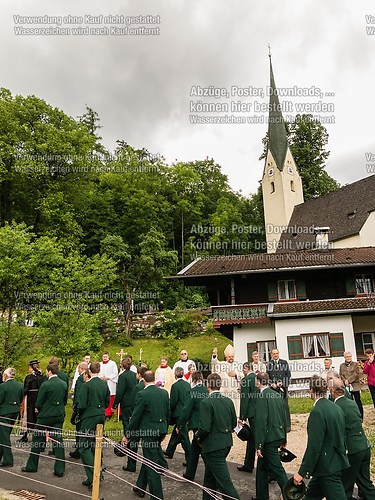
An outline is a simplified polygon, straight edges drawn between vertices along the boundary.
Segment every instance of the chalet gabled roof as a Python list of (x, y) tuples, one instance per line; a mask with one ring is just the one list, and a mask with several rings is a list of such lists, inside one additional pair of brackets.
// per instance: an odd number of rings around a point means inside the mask
[(300, 270), (322, 268), (347, 267), (357, 267), (369, 265), (375, 265), (375, 247), (361, 247), (359, 248), (352, 248), (321, 250), (312, 250), (296, 251), (269, 254), (265, 253), (259, 254), (221, 256), (202, 258), (197, 259), (182, 270), (178, 274), (175, 278), (246, 274), (290, 270)]
[(298, 205), (294, 209), (287, 231), (280, 236), (280, 249), (294, 250), (306, 248), (311, 248), (315, 240), (314, 232), (307, 230), (316, 227), (330, 227), (329, 241), (336, 241), (353, 235), (358, 234), (368, 217), (370, 212), (375, 210), (375, 174), (327, 194)]

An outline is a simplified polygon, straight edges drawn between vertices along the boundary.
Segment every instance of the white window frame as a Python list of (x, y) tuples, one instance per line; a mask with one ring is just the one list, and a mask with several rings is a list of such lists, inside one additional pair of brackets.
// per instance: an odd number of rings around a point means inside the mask
[[(329, 333), (325, 332), (320, 332), (322, 333), (315, 333), (301, 334), (302, 344), (302, 349), (303, 357), (304, 359), (323, 358), (330, 357), (331, 355), (331, 350)], [(321, 355), (319, 355), (319, 346), (317, 336), (319, 335), (325, 335), (328, 339), (329, 351)], [(303, 340), (303, 336), (304, 338), (309, 337), (313, 337), (313, 341), (312, 346), (314, 349), (314, 355), (310, 356), (305, 352), (305, 348)]]
[[(276, 345), (276, 341), (274, 340), (270, 340), (266, 341), (257, 341), (257, 350), (260, 355), (263, 351), (265, 355), (265, 359), (261, 359), (261, 357), (259, 357), (259, 361), (265, 363), (269, 362), (272, 358), (271, 354), (272, 350), (277, 348)], [(264, 349), (261, 349), (259, 345), (264, 344)]]
[[(278, 280), (277, 283), (277, 288), (278, 300), (292, 300), (297, 298), (296, 287), (295, 280)], [(294, 296), (291, 296), (289, 289), (289, 283), (292, 283), (293, 290), (294, 292)], [(282, 297), (281, 296), (281, 295), (286, 295)]]
[[(361, 332), (361, 339), (363, 348), (363, 352), (365, 352), (366, 349), (370, 348), (374, 350), (375, 346), (375, 332)], [(364, 335), (371, 335), (372, 342), (369, 344), (364, 342)]]

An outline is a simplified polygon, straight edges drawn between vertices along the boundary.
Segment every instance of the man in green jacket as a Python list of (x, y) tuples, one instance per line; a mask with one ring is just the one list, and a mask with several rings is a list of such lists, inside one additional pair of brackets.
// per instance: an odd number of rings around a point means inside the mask
[(185, 453), (185, 461), (188, 461), (190, 453), (190, 443), (186, 427), (181, 427), (179, 434), (177, 431), (177, 425), (188, 394), (191, 388), (189, 383), (184, 378), (184, 369), (178, 366), (174, 371), (176, 382), (171, 386), (170, 397), (171, 424), (175, 426), (172, 431), (168, 445), (164, 454), (168, 458), (172, 459), (174, 455), (177, 446), (180, 441)]
[(268, 474), (275, 478), (281, 490), (287, 481), (287, 477), (281, 462), (278, 450), (286, 445), (287, 425), (287, 415), (286, 417), (284, 398), (277, 392), (269, 387), (269, 374), (261, 372), (256, 375), (257, 386), (260, 391), (256, 400), (255, 431), (255, 444), (258, 458), (256, 476), (256, 500), (268, 500), (269, 496)]
[(3, 373), (2, 378), (3, 382), (0, 386), (0, 467), (13, 467), (13, 454), (12, 454), (10, 437), (15, 421), (17, 418), (20, 410), (20, 406), (23, 400), (23, 388), (22, 384), (14, 380), (17, 371), (13, 368), (7, 368)]
[(59, 359), (57, 357), (53, 357), (49, 362), (49, 364), (54, 364), (56, 365), (58, 370), (57, 373), (58, 378), (59, 378), (67, 384), (69, 390), (69, 380), (68, 375), (64, 372), (60, 371), (59, 363)]
[[(238, 494), (232, 482), (228, 469), (226, 458), (233, 444), (232, 433), (237, 424), (237, 419), (234, 405), (232, 400), (220, 393), (221, 381), (221, 376), (217, 373), (213, 373), (208, 376), (207, 381), (209, 395), (201, 402), (200, 411), (199, 427), (195, 437), (202, 445), (202, 457), (205, 463), (204, 486), (215, 491), (220, 491), (223, 495), (223, 499), (227, 499), (227, 495), (233, 498), (239, 499)], [(213, 497), (204, 489), (202, 499), (207, 500)]]
[[(187, 397), (179, 419), (177, 425), (178, 432), (180, 432), (187, 427), (188, 431), (192, 430), (194, 434), (198, 429), (199, 425), (200, 409), (201, 403), (208, 395), (208, 389), (203, 384), (203, 376), (200, 371), (192, 372), (192, 383), (193, 385)], [(198, 445), (195, 439), (193, 439), (190, 449), (190, 454), (187, 463), (186, 473), (182, 476), (192, 481), (194, 480), (198, 464), (199, 458), (201, 454), (201, 449)]]
[(317, 500), (325, 498), (329, 500), (336, 500), (347, 499), (342, 481), (342, 473), (346, 474), (350, 464), (346, 455), (345, 440), (345, 422), (344, 415), (339, 406), (326, 398), (327, 388), (327, 381), (316, 375), (310, 379), (310, 396), (315, 401), (309, 417), (307, 427), (308, 438), (307, 447), (299, 471), (294, 476), (294, 484), (299, 484), (304, 477), (308, 478), (312, 477), (309, 483), (305, 498), (305, 500)]
[(132, 359), (129, 357), (125, 357), (122, 362), (122, 367), (124, 371), (119, 375), (116, 390), (115, 398), (112, 409), (114, 412), (120, 404), (124, 436), (126, 434), (126, 430), (130, 420), (132, 410), (131, 409), (132, 397), (133, 391), (137, 383), (137, 379), (136, 374), (132, 371), (130, 369), (132, 365)]
[(335, 403), (339, 406), (344, 414), (345, 422), (345, 434), (347, 453), (350, 467), (343, 475), (342, 480), (348, 500), (352, 499), (354, 484), (357, 484), (360, 496), (368, 500), (375, 500), (375, 488), (370, 479), (370, 468), (371, 448), (362, 426), (362, 420), (360, 412), (356, 403), (352, 400), (345, 397), (345, 388), (344, 383), (340, 378), (335, 378), (330, 381), (330, 390)]
[[(144, 373), (145, 388), (137, 394), (135, 407), (131, 417), (126, 436), (123, 439), (124, 444), (128, 444), (128, 439), (138, 435), (142, 441), (143, 457), (161, 466), (164, 466), (164, 459), (161, 448), (161, 441), (164, 439), (168, 429), (168, 424), (170, 416), (169, 399), (167, 391), (155, 385), (155, 376), (153, 372), (149, 370)], [(160, 474), (143, 463), (135, 486), (132, 491), (138, 496), (142, 498), (145, 496), (145, 491), (148, 485), (150, 494), (162, 499), (164, 498)]]
[(99, 424), (104, 424), (105, 420), (105, 408), (109, 405), (110, 395), (107, 383), (99, 378), (100, 366), (100, 362), (92, 362), (89, 369), (90, 375), (90, 379), (82, 385), (79, 395), (78, 404), (79, 415), (81, 420), (81, 431), (82, 435), (79, 441), (79, 451), (82, 461), (85, 466), (85, 470), (87, 478), (81, 483), (90, 489), (92, 488), (93, 476), (94, 454), (96, 427)]
[(240, 400), (240, 406), (239, 423), (244, 423), (248, 420), (251, 431), (249, 440), (247, 441), (244, 465), (236, 467), (240, 471), (249, 472), (249, 473), (253, 472), (254, 466), (256, 449), (255, 448), (255, 409), (256, 399), (259, 393), (259, 390), (256, 386), (256, 375), (250, 368), (250, 363), (246, 362), (243, 365), (243, 371), (244, 377), (241, 381)]
[[(133, 389), (131, 400), (130, 408), (131, 414), (133, 413), (135, 406), (136, 397), (139, 392), (144, 389), (145, 385), (144, 380), (144, 373), (148, 370), (147, 366), (140, 366), (137, 370), (137, 375), (136, 375), (138, 382)], [(136, 472), (136, 461), (134, 456), (128, 455), (127, 465), (123, 466), (123, 470), (129, 472)], [(131, 451), (136, 454), (138, 451), (138, 445), (140, 437), (135, 435), (129, 438), (128, 442), (128, 446)]]
[(54, 475), (62, 477), (65, 470), (65, 455), (62, 434), (62, 427), (64, 422), (65, 412), (65, 406), (67, 402), (68, 394), (68, 388), (66, 383), (57, 377), (58, 368), (56, 364), (49, 364), (46, 370), (47, 380), (41, 385), (35, 406), (38, 413), (36, 426), (33, 436), (30, 455), (25, 467), (21, 468), (23, 472), (37, 472), (40, 452), (45, 450), (47, 432), (51, 438), (55, 456)]

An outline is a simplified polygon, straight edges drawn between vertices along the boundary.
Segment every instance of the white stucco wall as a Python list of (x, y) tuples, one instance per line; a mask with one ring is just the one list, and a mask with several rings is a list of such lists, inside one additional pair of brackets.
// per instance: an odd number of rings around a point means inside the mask
[[(287, 336), (299, 335), (305, 333), (326, 333), (324, 332), (334, 333), (343, 332), (345, 349), (352, 352), (354, 362), (356, 359), (356, 355), (353, 331), (352, 319), (350, 315), (341, 315), (339, 316), (327, 316), (311, 318), (307, 317), (287, 320), (276, 320), (275, 325), (277, 345), (280, 352), (280, 358), (284, 359), (288, 359)], [(291, 363), (292, 378), (309, 377), (323, 369), (324, 365), (324, 358), (315, 358), (313, 359), (306, 359), (296, 360)], [(333, 357), (333, 366), (338, 370), (340, 364), (345, 361), (343, 357)]]
[(270, 323), (243, 324), (242, 328), (234, 327), (234, 334), (233, 334), (235, 353), (235, 359), (240, 363), (248, 361), (247, 356), (247, 344), (253, 342), (260, 341), (275, 340), (275, 329), (273, 323), (269, 322)]
[(361, 241), (359, 234), (352, 236), (331, 242), (330, 245), (331, 248), (351, 248), (364, 246)]

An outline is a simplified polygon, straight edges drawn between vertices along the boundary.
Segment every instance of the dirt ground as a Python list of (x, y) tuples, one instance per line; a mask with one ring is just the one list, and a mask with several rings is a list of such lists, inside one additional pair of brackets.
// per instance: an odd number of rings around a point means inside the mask
[[(291, 416), (292, 429), (288, 436), (287, 448), (295, 454), (297, 458), (287, 465), (286, 469), (290, 472), (297, 471), (300, 465), (306, 448), (307, 440), (307, 421), (310, 414), (295, 414)], [(367, 435), (369, 437), (374, 435), (375, 421), (375, 408), (371, 405), (366, 405), (364, 408), (364, 428)], [(246, 443), (235, 437), (234, 438), (234, 445), (228, 457), (228, 460), (241, 464), (245, 454)], [(371, 474), (371, 479), (375, 482), (375, 473)]]

